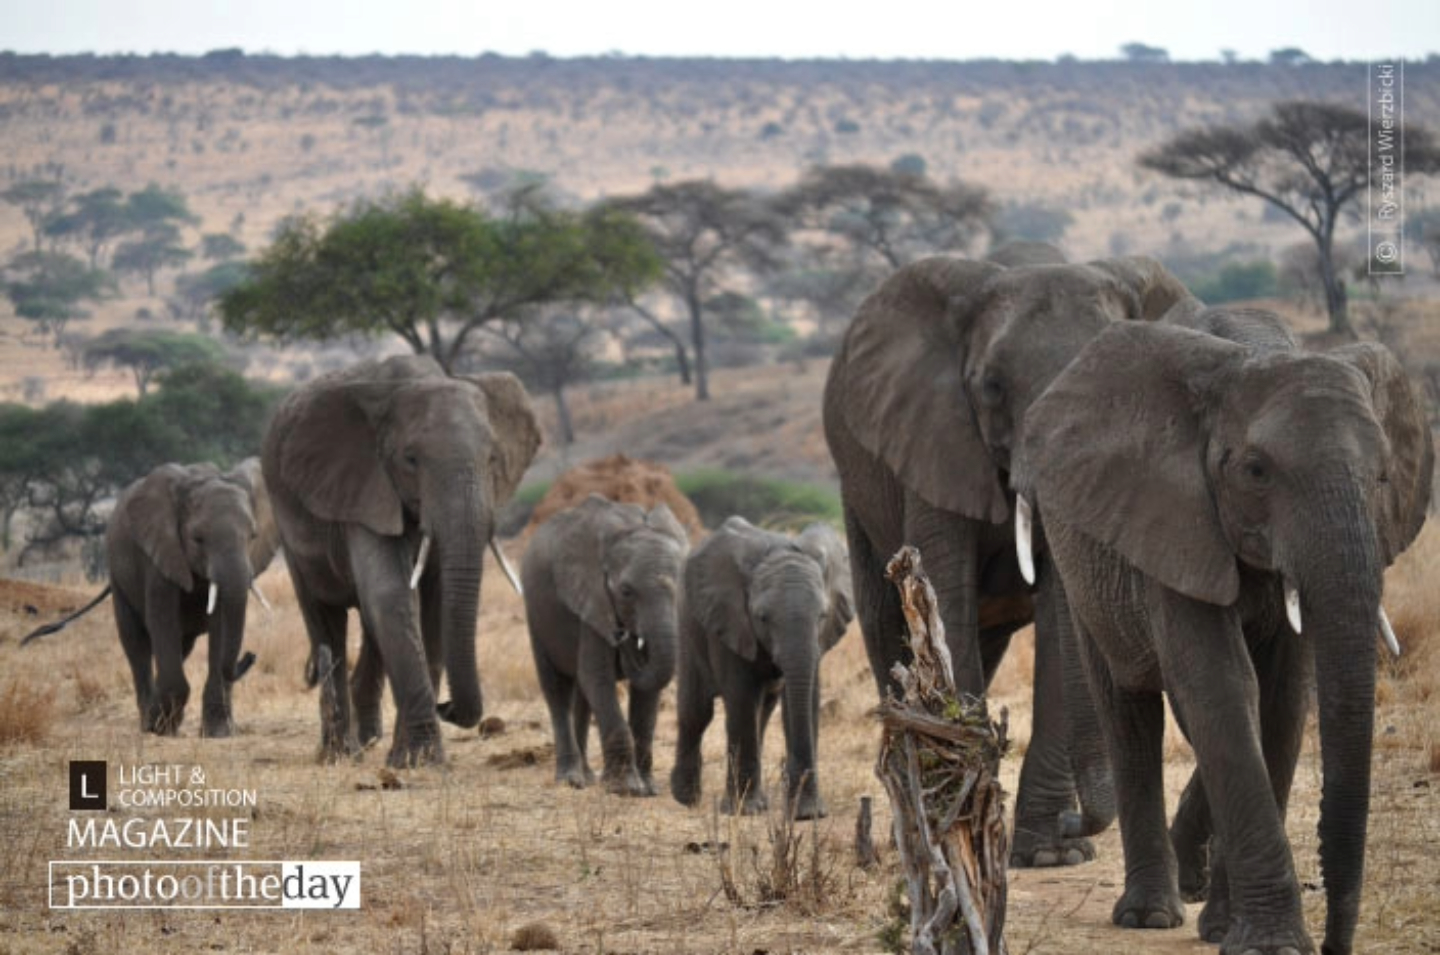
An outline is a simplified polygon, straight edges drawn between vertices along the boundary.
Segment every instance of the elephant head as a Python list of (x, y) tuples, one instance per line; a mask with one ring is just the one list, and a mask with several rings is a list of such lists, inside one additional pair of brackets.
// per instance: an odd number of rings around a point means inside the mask
[(1032, 409), (1017, 477), (1022, 489), (1032, 489), (1051, 523), (1061, 521), (1118, 553), (1145, 575), (1194, 600), (1232, 606), (1241, 592), (1241, 565), (1271, 576), (1276, 608), (1284, 595), (1292, 626), (1310, 642), (1314, 655), (1324, 776), (1320, 824), (1321, 858), (1328, 901), (1327, 950), (1348, 951), (1356, 920), (1364, 858), (1382, 572), (1418, 534), (1430, 499), (1434, 454), (1430, 429), (1404, 372), (1386, 349), (1363, 343), (1323, 355), (1244, 346), (1180, 327), (1122, 325), (1107, 330), (1082, 353)]
[[(267, 468), (274, 460), (279, 480), (311, 516), (326, 522), (360, 525), (383, 536), (420, 536), (420, 554), (433, 553), (425, 578), (441, 608), (440, 632), (452, 700), (439, 707), (440, 716), (460, 726), (475, 727), (484, 711), (474, 647), (484, 547), (493, 536), (495, 513), (510, 498), (539, 446), (541, 434), (523, 386), (506, 372), (469, 378), (449, 376), (429, 357), (402, 356), (353, 368), (294, 396), (272, 430), (267, 449)], [(393, 688), (397, 694), (410, 694), (414, 688)]]
[[(249, 591), (255, 577), (269, 565), (279, 541), (256, 459), (250, 459), (226, 474), (211, 465), (163, 465), (127, 489), (118, 503), (114, 534), (130, 535), (160, 575), (187, 595), (204, 586), (206, 593), (205, 613), (210, 619), (212, 665), (227, 684), (237, 681), (253, 662), (253, 655), (241, 656)], [(207, 704), (204, 729), (207, 735), (228, 735), (229, 711), (217, 702)]]
[(647, 511), (638, 505), (614, 502), (594, 493), (566, 516), (553, 569), (559, 598), (574, 614), (618, 648), (624, 675), (637, 690), (658, 691), (672, 680), (676, 663), (677, 633), (676, 605), (681, 571), (689, 546), (689, 537), (666, 505), (659, 504)]
[(844, 417), (858, 443), (892, 469), (910, 489), (935, 506), (973, 519), (1002, 523), (1009, 517), (1006, 474), (1023, 412), (1088, 341), (1116, 319), (1157, 319), (1177, 304), (1198, 303), (1158, 262), (1138, 256), (1083, 264), (1033, 264), (1026, 264), (1008, 268), (1000, 264), (938, 257), (922, 260), (898, 270), (863, 304), (846, 337), (841, 387)]
[(812, 524), (795, 538), (757, 528), (740, 517), (730, 517), (694, 554), (685, 568), (685, 599), (688, 612), (709, 639), (718, 641), (760, 673), (777, 671), (784, 678), (783, 715), (787, 749), (786, 773), (789, 803), (803, 819), (823, 815), (815, 779), (820, 658), (841, 639), (854, 616), (851, 571), (845, 547), (828, 525)]

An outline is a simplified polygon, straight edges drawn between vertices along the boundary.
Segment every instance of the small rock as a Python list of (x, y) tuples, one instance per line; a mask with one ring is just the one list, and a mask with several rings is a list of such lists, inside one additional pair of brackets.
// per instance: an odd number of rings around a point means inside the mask
[(481, 739), (488, 739), (503, 734), (507, 728), (505, 721), (500, 717), (491, 715), (486, 717), (479, 722), (478, 733)]
[(511, 950), (516, 951), (543, 951), (558, 950), (560, 946), (555, 931), (544, 923), (537, 922), (524, 925), (517, 929), (512, 937)]

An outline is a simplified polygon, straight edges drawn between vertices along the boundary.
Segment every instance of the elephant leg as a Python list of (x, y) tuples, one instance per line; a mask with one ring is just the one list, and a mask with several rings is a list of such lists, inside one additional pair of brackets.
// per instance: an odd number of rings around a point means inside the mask
[(636, 767), (635, 743), (618, 699), (617, 686), (619, 676), (615, 650), (597, 633), (587, 627), (581, 635), (577, 658), (577, 683), (598, 723), (603, 759), (602, 782), (608, 792), (621, 795), (642, 796), (651, 795)]
[(1010, 645), (1016, 626), (1009, 624), (980, 629), (979, 644), (985, 685), (987, 690)]
[(588, 748), (592, 719), (592, 712), (588, 702), (576, 682), (572, 680), (571, 714), (580, 767), (586, 786), (594, 784), (597, 778), (588, 761)]
[(362, 749), (379, 740), (383, 735), (382, 701), (385, 677), (383, 661), (373, 634), (362, 624), (360, 649), (350, 684), (358, 730), (358, 742)]
[(636, 768), (649, 796), (658, 795), (653, 776), (653, 742), (658, 713), (660, 697), (659, 691), (648, 691), (638, 690), (631, 684), (629, 699), (629, 726), (635, 749)]
[[(1088, 836), (1101, 830), (1115, 818), (1108, 762), (1101, 755), (1087, 771), (1101, 777), (1090, 789), (1098, 788), (1110, 797), (1104, 806), (1091, 806), (1086, 814), (1076, 813), (1076, 778), (1071, 762), (1082, 752), (1100, 752), (1103, 745), (1088, 691), (1079, 681), (1069, 687), (1061, 642), (1074, 642), (1069, 609), (1056, 570), (1047, 562), (1040, 564), (1035, 595), (1035, 650), (1033, 688), (1033, 722), (1030, 743), (1022, 763), (1016, 802), (1011, 864), (1018, 867), (1073, 865), (1092, 860), (1096, 852)], [(1074, 693), (1084, 693), (1083, 700), (1072, 700)]]
[(762, 695), (765, 691), (745, 674), (722, 681), (721, 691), (724, 698), (727, 742), (726, 794), (721, 804), (721, 812), (729, 814), (737, 812), (747, 815), (763, 812), (768, 808), (768, 800), (763, 789), (761, 759), (762, 746), (761, 731), (762, 717), (765, 707)]
[(1113, 908), (1112, 919), (1120, 927), (1169, 929), (1183, 924), (1184, 910), (1178, 891), (1175, 861), (1166, 834), (1163, 773), (1164, 704), (1160, 693), (1128, 690), (1117, 686), (1101, 651), (1077, 624), (1077, 637), (1082, 650), (1093, 699), (1100, 714), (1101, 728), (1110, 752), (1126, 872), (1124, 892)]
[(445, 761), (434, 693), (422, 644), (415, 594), (407, 587), (412, 564), (403, 545), (362, 528), (350, 527), (346, 534), (363, 625), (374, 635), (398, 711), (387, 765), (398, 768)]
[[(1192, 775), (1182, 794), (1170, 827), (1170, 840), (1177, 859), (1179, 889), (1185, 902), (1199, 902), (1207, 899), (1211, 890), (1211, 858), (1214, 851), (1212, 819), (1198, 768)], [(1200, 922), (1202, 938), (1206, 936), (1204, 915)]]
[(890, 676), (893, 667), (906, 659), (907, 649), (900, 635), (906, 632), (901, 602), (896, 588), (885, 579), (885, 566), (890, 556), (878, 552), (852, 509), (846, 505), (844, 513), (852, 573), (852, 586), (856, 611), (872, 673), (876, 681), (878, 693), (882, 699), (893, 690), (898, 691), (898, 686)]
[[(1266, 748), (1287, 749), (1276, 753), (1277, 763), (1298, 754), (1300, 725), (1277, 732), (1274, 744), (1263, 742), (1262, 723), (1295, 718), (1291, 712), (1272, 713), (1260, 696), (1278, 664), (1286, 665), (1291, 647), (1278, 646), (1278, 659), (1253, 660), (1234, 612), (1166, 593), (1152, 603), (1151, 616), (1157, 629), (1156, 643), (1168, 690), (1185, 721), (1219, 844), (1212, 854), (1212, 885), (1200, 930), (1208, 936), (1223, 933), (1222, 952), (1314, 950), (1305, 928), (1297, 880), (1275, 789), (1278, 782), (1288, 798), (1293, 762), (1274, 776)], [(1304, 714), (1304, 699), (1292, 699), (1279, 707)]]
[[(678, 730), (675, 761), (670, 778), (671, 794), (682, 805), (695, 806), (701, 797), (702, 752), (703, 737), (714, 718), (716, 692), (690, 662), (686, 661), (679, 667), (676, 702)], [(693, 647), (695, 643), (687, 643), (687, 653)]]
[(142, 615), (135, 609), (117, 588), (113, 590), (113, 608), (120, 640), (132, 673), (141, 732), (156, 732), (150, 704), (154, 694), (153, 666), (150, 637), (146, 629)]
[[(1309, 708), (1309, 681), (1302, 676), (1312, 671), (1311, 645), (1282, 625), (1267, 639), (1256, 641), (1251, 652), (1259, 693), (1259, 714), (1262, 751), (1275, 803), (1283, 825)], [(1214, 838), (1209, 849), (1209, 889), (1199, 923), (1200, 937), (1212, 943), (1222, 942), (1233, 926), (1230, 885), (1225, 855), (1219, 839)], [(1183, 819), (1179, 811), (1170, 831), (1179, 855), (1182, 838), (1192, 845), (1211, 833), (1210, 809), (1197, 773), (1185, 791), (1197, 806)], [(1182, 892), (1185, 872), (1182, 866)]]
[[(924, 567), (936, 592), (957, 690), (978, 698), (984, 695), (986, 682), (979, 635), (979, 577), (978, 532), (975, 522), (954, 513), (936, 508), (907, 490), (905, 508), (904, 539), (920, 550)], [(895, 591), (882, 575), (880, 582)], [(893, 632), (903, 634), (903, 628)]]
[(351, 702), (349, 686), (346, 677), (346, 653), (347, 607), (321, 603), (308, 588), (299, 574), (292, 574), (297, 600), (311, 643), (316, 682), (320, 684), (320, 718), (322, 731), (319, 758), (327, 762), (358, 754), (360, 747), (351, 724)]
[(172, 735), (177, 733), (183, 719), (190, 688), (184, 672), (184, 659), (179, 590), (157, 572), (147, 581), (145, 615), (145, 628), (149, 635), (156, 665), (155, 690), (151, 697), (148, 721), (159, 735)]
[[(585, 705), (573, 678), (560, 672), (532, 639), (538, 679), (549, 711), (556, 752), (555, 781), (578, 789), (586, 787), (590, 781), (584, 753), (585, 741), (582, 729), (578, 725), (578, 710)], [(572, 720), (572, 706), (577, 712)]]

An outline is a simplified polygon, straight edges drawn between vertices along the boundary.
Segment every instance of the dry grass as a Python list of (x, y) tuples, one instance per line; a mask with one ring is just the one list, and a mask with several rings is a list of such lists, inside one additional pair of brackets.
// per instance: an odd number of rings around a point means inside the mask
[(48, 734), (54, 714), (53, 696), (42, 686), (11, 678), (0, 692), (0, 745), (20, 743), (36, 744), (43, 743)]

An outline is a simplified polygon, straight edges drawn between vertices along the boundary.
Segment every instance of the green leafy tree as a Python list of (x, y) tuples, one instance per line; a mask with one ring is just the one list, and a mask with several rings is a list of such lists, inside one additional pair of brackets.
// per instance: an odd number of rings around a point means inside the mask
[(218, 263), (197, 274), (182, 274), (176, 278), (174, 294), (166, 301), (172, 315), (179, 320), (190, 320), (203, 327), (207, 322), (210, 308), (224, 293), (244, 283), (250, 275), (249, 266), (237, 259)]
[(72, 197), (64, 210), (55, 213), (46, 220), (44, 230), (47, 236), (61, 241), (77, 243), (85, 250), (91, 270), (98, 268), (103, 252), (116, 239), (130, 230), (132, 226), (121, 191), (113, 187), (104, 187)]
[(221, 296), (220, 310), (225, 326), (233, 332), (266, 335), (283, 341), (328, 339), (347, 334), (396, 334), (417, 354), (430, 354), (446, 369), (452, 368), (476, 330), (489, 323), (522, 316), (533, 306), (564, 301), (600, 301), (651, 282), (660, 267), (641, 229), (632, 221), (606, 210), (577, 213), (555, 209), (532, 198), (499, 215), (413, 190), (381, 200), (357, 204), (324, 224), (309, 216), (286, 221), (273, 243), (252, 262), (250, 279)]
[(201, 256), (208, 261), (223, 262), (241, 257), (246, 251), (245, 244), (228, 233), (208, 233), (201, 236)]
[(148, 295), (155, 296), (154, 278), (160, 269), (179, 267), (190, 259), (194, 253), (182, 246), (178, 228), (171, 222), (160, 222), (147, 227), (138, 238), (124, 242), (117, 246), (112, 259), (112, 267), (116, 272), (141, 274), (145, 278)]
[[(777, 267), (779, 250), (788, 242), (788, 226), (779, 209), (745, 190), (726, 189), (708, 180), (692, 180), (672, 184), (658, 183), (640, 195), (609, 200), (605, 208), (638, 216), (663, 263), (662, 286), (680, 303), (689, 325), (697, 400), (709, 400), (705, 301), (721, 291), (741, 273), (763, 274)], [(679, 338), (648, 309), (635, 309), (640, 316), (674, 341)], [(626, 301), (636, 304), (638, 296), (630, 295)]]
[[(1303, 227), (1316, 246), (1331, 332), (1352, 336), (1345, 286), (1335, 260), (1335, 231), (1342, 213), (1355, 203), (1371, 181), (1369, 146), (1380, 133), (1364, 112), (1343, 105), (1306, 101), (1291, 101), (1274, 104), (1268, 116), (1246, 125), (1217, 125), (1186, 131), (1139, 155), (1139, 165), (1172, 178), (1210, 182), (1239, 193), (1260, 198)], [(1405, 168), (1411, 176), (1440, 173), (1440, 148), (1432, 131), (1411, 122), (1404, 129)]]
[(225, 469), (248, 457), (258, 454), (270, 418), (284, 391), (273, 386), (249, 380), (233, 370), (213, 362), (201, 361), (166, 369), (157, 375), (156, 390), (140, 402), (148, 411), (164, 421), (180, 435), (186, 460), (210, 461)]
[(45, 222), (64, 205), (66, 187), (62, 181), (37, 179), (21, 181), (0, 192), (0, 198), (13, 205), (19, 206), (32, 231), (35, 252), (40, 251), (45, 233)]
[(82, 360), (88, 368), (108, 364), (129, 369), (134, 377), (139, 396), (144, 398), (154, 377), (163, 370), (196, 363), (222, 363), (225, 357), (225, 349), (218, 341), (201, 335), (165, 330), (135, 330), (127, 328), (115, 328), (107, 331), (84, 344)]
[(8, 552), (12, 543), (12, 525), (15, 514), (29, 503), (30, 492), (38, 471), (35, 441), (38, 434), (38, 419), (41, 413), (25, 405), (0, 403), (0, 546)]
[(107, 294), (113, 283), (108, 273), (88, 267), (84, 262), (63, 252), (33, 251), (17, 255), (5, 269), (5, 292), (10, 299), (18, 316), (35, 321), (42, 331), (53, 335), (56, 347), (60, 344), (66, 328), (71, 321), (89, 315), (81, 306), (83, 302), (99, 300)]

